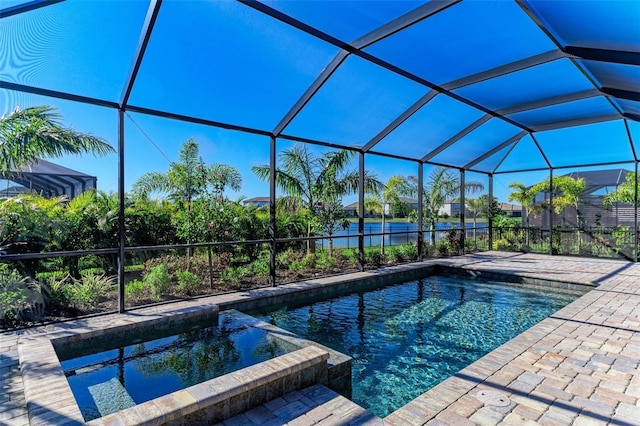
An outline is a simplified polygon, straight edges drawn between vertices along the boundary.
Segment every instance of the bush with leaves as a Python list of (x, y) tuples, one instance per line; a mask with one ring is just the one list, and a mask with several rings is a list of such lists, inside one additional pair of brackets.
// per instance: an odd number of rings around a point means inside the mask
[(90, 310), (97, 308), (99, 304), (113, 289), (117, 281), (115, 276), (108, 276), (104, 274), (99, 275), (89, 274), (82, 274), (80, 279), (74, 279), (69, 286), (69, 298), (71, 303), (79, 309)]
[(160, 300), (162, 296), (168, 294), (171, 287), (171, 277), (165, 264), (161, 264), (151, 267), (150, 271), (144, 275), (143, 281), (150, 289), (152, 295), (156, 300)]
[(221, 282), (228, 285), (232, 289), (238, 289), (242, 288), (242, 282), (245, 278), (251, 274), (249, 268), (242, 266), (237, 267), (230, 267), (220, 273), (220, 278)]
[(142, 280), (135, 279), (130, 281), (125, 284), (125, 298), (129, 301), (136, 301), (140, 300), (144, 298), (145, 290), (147, 286)]
[(204, 286), (203, 282), (197, 275), (190, 271), (187, 270), (183, 271), (176, 271), (176, 277), (178, 282), (178, 286), (180, 291), (190, 296), (198, 293)]

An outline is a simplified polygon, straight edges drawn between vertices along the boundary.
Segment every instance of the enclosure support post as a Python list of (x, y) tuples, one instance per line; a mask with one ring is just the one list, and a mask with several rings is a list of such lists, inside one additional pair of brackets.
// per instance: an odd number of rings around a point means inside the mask
[(638, 163), (636, 160), (635, 165), (635, 171), (634, 194), (634, 252), (634, 262), (638, 262), (638, 245), (639, 241), (638, 234)]
[(465, 178), (465, 172), (463, 168), (460, 171), (460, 229), (461, 227), (460, 236), (460, 243), (459, 254), (464, 254), (465, 252), (466, 223), (465, 218), (466, 203), (465, 202), (465, 185), (466, 187)]
[(365, 258), (364, 255), (364, 193), (365, 157), (365, 153), (361, 151), (359, 154), (359, 173), (358, 196), (358, 268), (360, 272), (364, 271)]
[(423, 218), (423, 182), (424, 178), (423, 173), (423, 168), (424, 164), (420, 161), (418, 164), (418, 189), (417, 187), (418, 207), (417, 215), (418, 235), (417, 247), (418, 249), (418, 261), (422, 261), (424, 256), (424, 241)]
[(272, 135), (270, 138), (270, 144), (269, 163), (270, 167), (269, 182), (269, 227), (270, 249), (269, 278), (269, 286), (276, 286), (276, 204), (276, 138)]
[(488, 174), (488, 203), (487, 210), (488, 232), (488, 250), (492, 250), (493, 244), (493, 211), (492, 207), (493, 195), (493, 174)]
[(553, 215), (553, 170), (554, 169), (550, 168), (549, 187), (549, 207), (548, 211), (549, 217), (549, 232), (550, 237), (549, 242), (550, 240), (549, 255), (553, 255)]
[(119, 108), (118, 113), (118, 197), (119, 201), (118, 214), (118, 301), (118, 312), (122, 314), (125, 310), (125, 244), (125, 204), (124, 163), (125, 159), (124, 152), (124, 110)]

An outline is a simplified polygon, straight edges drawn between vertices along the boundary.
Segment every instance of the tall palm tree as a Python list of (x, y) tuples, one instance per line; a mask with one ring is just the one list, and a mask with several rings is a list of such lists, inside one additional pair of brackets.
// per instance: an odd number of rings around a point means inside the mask
[(108, 143), (97, 137), (62, 127), (58, 121), (60, 117), (52, 106), (37, 106), (23, 109), (17, 108), (10, 114), (0, 117), (0, 174), (7, 174), (14, 170), (18, 170), (41, 157), (60, 157), (64, 155), (90, 153), (97, 155), (105, 155), (116, 151)]
[(526, 228), (528, 228), (529, 206), (533, 204), (535, 200), (535, 198), (539, 191), (538, 191), (536, 186), (528, 187), (520, 182), (513, 182), (507, 186), (515, 191), (509, 195), (508, 202), (517, 202), (521, 205), (523, 210), (524, 226)]
[(483, 198), (465, 198), (466, 207), (470, 212), (473, 216), (473, 220), (474, 226), (473, 235), (474, 243), (476, 239), (477, 217), (483, 210), (484, 204)]
[(384, 186), (384, 187), (381, 191), (377, 191), (374, 195), (365, 199), (365, 208), (368, 210), (375, 211), (381, 215), (381, 230), (382, 234), (381, 245), (381, 254), (384, 255), (385, 247), (385, 237), (384, 239), (386, 211), (388, 206), (399, 203), (400, 201), (400, 197), (409, 193), (409, 184), (406, 179), (406, 178), (400, 175), (396, 175), (391, 177)]
[[(437, 167), (432, 170), (427, 181), (424, 185), (423, 196), (423, 210), (424, 218), (429, 225), (431, 245), (435, 245), (435, 227), (439, 217), (439, 212), (447, 200), (456, 197), (460, 196), (461, 187), (460, 180), (452, 170), (442, 167)], [(484, 186), (481, 182), (475, 181), (469, 181), (465, 183), (464, 189), (465, 193), (471, 193), (484, 190)], [(411, 188), (410, 192), (413, 196), (417, 196), (418, 188), (418, 179), (414, 176), (409, 176), (409, 180)]]
[[(346, 172), (345, 170), (355, 153), (348, 150), (343, 150), (326, 153), (320, 156), (316, 156), (303, 144), (295, 144), (289, 149), (279, 154), (280, 165), (276, 170), (276, 185), (287, 195), (300, 199), (310, 214), (314, 213), (317, 207), (327, 201), (333, 201), (337, 197), (341, 197), (350, 193), (354, 193), (358, 190), (359, 176), (357, 171)], [(365, 171), (365, 191), (371, 192), (383, 188), (382, 183), (371, 173)], [(252, 167), (252, 171), (262, 180), (269, 181), (270, 169), (268, 165)], [(315, 243), (307, 242), (308, 252), (313, 252), (315, 248)], [(307, 227), (308, 238), (313, 235), (310, 220)]]
[(169, 199), (190, 210), (192, 201), (197, 197), (211, 191), (218, 197), (222, 197), (224, 190), (228, 187), (236, 191), (241, 190), (242, 178), (239, 172), (232, 166), (214, 163), (207, 165), (199, 154), (199, 145), (195, 140), (189, 139), (183, 146), (179, 154), (179, 161), (171, 164), (167, 173), (155, 172), (146, 173), (135, 182), (132, 188), (135, 197), (147, 198), (153, 192), (165, 193)]

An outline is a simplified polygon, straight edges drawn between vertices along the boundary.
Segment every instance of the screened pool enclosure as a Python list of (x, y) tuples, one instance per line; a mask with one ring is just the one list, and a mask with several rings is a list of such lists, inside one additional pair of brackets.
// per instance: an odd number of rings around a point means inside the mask
[[(424, 189), (429, 171), (442, 167), (452, 171), (460, 184), (456, 202), (465, 207), (465, 183), (481, 180), (489, 201), (511, 181), (524, 181), (527, 186), (549, 179), (543, 209), (529, 225), (495, 231), (491, 212), (484, 225), (464, 230), (469, 211), (461, 207), (456, 232), (462, 252), (466, 240), (484, 241), (474, 249), (494, 249), (497, 242), (526, 236), (528, 250), (563, 254), (564, 236), (577, 236), (580, 249), (595, 241), (621, 242), (617, 253), (632, 261), (638, 258), (638, 179), (632, 179), (633, 195), (606, 208), (601, 198), (637, 174), (640, 133), (640, 2), (599, 0), (433, 1), (115, 1), (4, 0), (0, 14), (0, 107), (4, 116), (15, 108), (46, 104), (58, 106), (73, 126), (107, 139), (118, 151), (101, 162), (96, 172), (90, 160), (75, 158), (76, 169), (94, 175), (106, 168), (111, 180), (118, 200), (110, 242), (83, 250), (28, 251), (3, 254), (2, 261), (24, 266), (59, 258), (65, 266), (71, 257), (109, 257), (118, 281), (118, 310), (125, 310), (126, 266), (137, 256), (145, 260), (177, 250), (207, 252), (209, 271), (220, 246), (250, 246), (268, 253), (264, 285), (278, 283), (278, 257), (290, 241), (309, 240), (326, 241), (326, 235), (292, 237), (279, 233), (276, 200), (281, 194), (275, 178), (281, 152), (298, 143), (325, 152), (349, 151), (360, 180), (355, 193), (357, 224), (355, 251), (358, 270), (365, 268), (365, 246), (372, 233), (365, 226), (365, 172), (372, 164), (384, 171), (387, 164), (403, 164), (416, 179), (417, 227), (405, 233), (421, 261), (428, 253), (430, 229), (424, 221)], [(268, 233), (262, 238), (184, 243), (167, 240), (161, 245), (127, 244), (127, 192), (157, 154), (151, 145), (165, 136), (172, 141), (161, 147), (176, 161), (178, 148), (190, 136), (226, 141), (222, 150), (202, 153), (208, 163), (233, 151), (254, 165), (265, 159), (271, 170), (259, 195), (269, 195)], [(554, 179), (564, 175), (589, 176), (590, 191), (572, 212), (554, 210)], [(601, 170), (621, 170), (611, 183), (595, 179)], [(571, 219), (579, 211), (585, 212), (581, 220)]]

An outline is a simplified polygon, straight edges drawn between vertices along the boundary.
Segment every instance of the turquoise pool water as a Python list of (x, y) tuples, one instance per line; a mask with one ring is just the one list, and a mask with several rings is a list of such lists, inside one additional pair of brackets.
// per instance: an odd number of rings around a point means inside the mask
[(348, 295), (293, 308), (284, 307), (258, 316), (263, 320), (349, 355), (353, 357), (353, 400), (380, 417), (384, 417), (494, 349), (571, 302), (579, 296), (556, 293), (552, 291), (535, 291), (493, 283), (450, 277), (435, 276), (367, 292)]
[(196, 324), (188, 331), (178, 334), (110, 349), (61, 361), (61, 364), (84, 418), (88, 421), (176, 391), (286, 353), (286, 349), (262, 330), (246, 326), (231, 316), (220, 313), (218, 325)]

